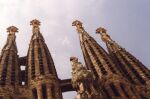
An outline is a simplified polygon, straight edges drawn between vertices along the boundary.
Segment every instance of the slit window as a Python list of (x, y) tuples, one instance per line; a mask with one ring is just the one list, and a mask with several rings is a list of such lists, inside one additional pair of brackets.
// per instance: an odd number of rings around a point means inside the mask
[(32, 91), (33, 95), (33, 99), (38, 99), (37, 93), (37, 89), (35, 87)]
[(103, 87), (103, 89), (102, 89), (106, 95), (106, 96), (108, 99), (112, 99), (108, 91)]
[(114, 94), (114, 95), (119, 97), (120, 95), (118, 91), (112, 82), (110, 85), (110, 87), (112, 90)]
[(55, 99), (55, 88), (54, 84), (51, 88), (52, 95), (52, 99)]
[(46, 92), (47, 89), (45, 84), (43, 84), (42, 87), (42, 93), (43, 99), (47, 99), (47, 90)]
[(122, 90), (127, 98), (130, 98), (126, 90), (125, 86), (121, 83), (120, 86)]
[(42, 51), (41, 48), (38, 48), (38, 52), (39, 64), (40, 68), (39, 66), (40, 70), (40, 72), (43, 76), (44, 74), (44, 70), (43, 61), (42, 57), (43, 59), (42, 55)]
[[(12, 64), (11, 69), (11, 84), (14, 85), (15, 83), (16, 78), (15, 77), (15, 73), (16, 65), (16, 61), (13, 59), (12, 62), (13, 65), (14, 63), (14, 67)], [(16, 58), (15, 57), (15, 55), (13, 54), (12, 58)]]
[(32, 78), (33, 80), (35, 77), (35, 69), (34, 56), (34, 49), (32, 49), (32, 50), (31, 54), (32, 52), (31, 58), (32, 56), (31, 66), (31, 70), (32, 74), (31, 72)]

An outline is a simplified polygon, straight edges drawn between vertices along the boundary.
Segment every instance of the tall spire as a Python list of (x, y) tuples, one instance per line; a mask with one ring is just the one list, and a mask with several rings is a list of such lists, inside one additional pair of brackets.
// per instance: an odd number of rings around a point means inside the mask
[(116, 63), (120, 63), (117, 65), (121, 67), (119, 67), (129, 80), (138, 84), (140, 83), (141, 84), (145, 84), (148, 80), (149, 82), (150, 76), (150, 71), (137, 59), (131, 54), (128, 52), (114, 41), (113, 41), (107, 33), (105, 29), (103, 28), (98, 28), (95, 32), (100, 34), (102, 39), (106, 44), (108, 49), (111, 56), (115, 58)]
[[(60, 88), (59, 84), (59, 80), (57, 75), (54, 63), (51, 55), (48, 48), (40, 31), (39, 25), (40, 27), (40, 21), (39, 21), (35, 19), (30, 22), (30, 25), (32, 25), (32, 32), (33, 34), (30, 43), (27, 58), (27, 65), (28, 79), (28, 84), (33, 90), (33, 95), (34, 97), (38, 97), (38, 99), (61, 99), (62, 97)], [(37, 93), (39, 94), (36, 94)]]
[(105, 99), (104, 96), (104, 94), (102, 98), (102, 93), (100, 92), (100, 88), (97, 88), (96, 83), (94, 80), (95, 78), (93, 74), (90, 70), (87, 70), (79, 61), (78, 63), (78, 58), (74, 57), (71, 57), (70, 59), (72, 66), (72, 83), (74, 88), (77, 89), (77, 94), (76, 99)]
[(4, 85), (2, 86), (8, 85), (12, 85), (12, 86), (20, 84), (19, 83), (19, 65), (17, 51), (16, 43), (15, 39), (16, 39), (15, 33), (18, 32), (18, 28), (14, 26), (11, 26), (7, 28), (8, 36), (7, 41), (5, 45), (2, 50), (0, 60), (0, 85)]
[[(44, 39), (40, 31), (39, 24), (40, 26), (40, 21), (39, 21), (35, 19), (31, 21), (30, 24), (31, 26), (32, 24), (32, 30), (33, 34), (31, 40), (29, 48), (28, 57), (29, 60), (32, 60), (31, 63), (32, 61), (31, 65), (33, 66), (30, 67), (34, 68), (32, 70), (32, 78), (33, 78), (37, 75), (53, 74), (57, 76), (54, 64), (50, 53), (46, 44), (45, 43)], [(38, 66), (35, 66), (33, 65), (37, 65)], [(27, 61), (29, 62), (31, 61)], [(29, 64), (30, 66), (30, 63)]]
[(137, 94), (138, 92), (135, 94), (134, 93), (131, 89), (131, 87), (135, 90), (133, 86), (130, 84), (128, 80), (127, 80), (121, 75), (119, 70), (115, 65), (109, 56), (103, 48), (86, 32), (82, 26), (82, 23), (79, 21), (74, 21), (72, 25), (77, 27), (77, 30), (79, 34), (81, 48), (82, 50), (86, 65), (94, 74), (97, 79), (96, 80), (102, 87), (103, 92), (106, 94), (106, 99), (127, 99), (133, 97), (131, 98), (139, 99), (139, 95)]
[[(121, 72), (124, 76), (125, 77), (133, 84), (137, 84), (136, 88), (137, 86), (138, 88), (140, 93), (143, 93), (139, 95), (145, 95), (147, 97), (149, 97), (150, 95), (150, 70), (145, 67), (147, 66), (145, 66), (137, 59), (131, 54), (128, 52), (114, 41), (113, 41), (107, 33), (105, 29), (103, 28), (98, 28), (95, 32), (100, 34), (103, 41), (105, 42), (110, 55), (116, 64), (117, 67), (120, 68)], [(142, 97), (144, 96), (140, 96)]]
[(84, 29), (81, 22), (77, 20), (72, 23), (73, 26), (76, 26), (77, 31), (79, 34), (80, 43), (83, 54), (85, 61), (86, 65), (88, 68), (89, 69), (93, 71), (97, 78), (101, 78), (103, 74), (104, 75), (115, 73), (119, 73), (118, 72), (117, 68), (116, 68), (104, 49), (90, 36), (89, 35)]

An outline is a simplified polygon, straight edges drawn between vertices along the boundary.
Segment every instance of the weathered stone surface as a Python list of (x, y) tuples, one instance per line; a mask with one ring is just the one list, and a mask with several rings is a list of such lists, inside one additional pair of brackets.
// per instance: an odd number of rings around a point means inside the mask
[(72, 66), (72, 83), (74, 88), (77, 89), (77, 94), (76, 99), (103, 99), (103, 96), (102, 98), (100, 90), (96, 90), (99, 88), (95, 88), (95, 86), (93, 85), (97, 84), (93, 81), (95, 81), (95, 77), (93, 73), (89, 70), (87, 70), (79, 61), (78, 63), (78, 59), (75, 57), (71, 57), (70, 59)]
[[(128, 52), (113, 40), (111, 38), (107, 33), (106, 29), (102, 28), (99, 28), (95, 31), (101, 35), (101, 39), (105, 42), (109, 53), (106, 52), (84, 29), (81, 22), (77, 20), (72, 23), (73, 26), (76, 26), (76, 29), (79, 35), (80, 43), (84, 59), (85, 59), (86, 68), (79, 62), (77, 58), (73, 57), (71, 58), (72, 72), (72, 81), (69, 79), (61, 80), (58, 78), (54, 63), (51, 55), (43, 37), (40, 31), (40, 26), (41, 24), (39, 20), (33, 19), (30, 24), (32, 27), (32, 35), (29, 47), (27, 56), (19, 58), (16, 44), (16, 38), (15, 33), (18, 32), (18, 28), (14, 26), (7, 27), (8, 36), (7, 41), (5, 45), (2, 50), (0, 58), (0, 99), (62, 99), (62, 92), (73, 91), (77, 91), (76, 99), (149, 99), (150, 95), (150, 70), (131, 54)], [(21, 64), (25, 66), (25, 70), (21, 70), (20, 68)]]

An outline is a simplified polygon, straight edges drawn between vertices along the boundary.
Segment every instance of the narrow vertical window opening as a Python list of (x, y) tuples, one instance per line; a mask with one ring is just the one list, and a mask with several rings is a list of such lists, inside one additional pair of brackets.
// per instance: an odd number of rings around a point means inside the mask
[(47, 90), (46, 92), (47, 89), (45, 84), (43, 84), (42, 87), (42, 93), (43, 99), (47, 99)]
[(110, 85), (110, 86), (115, 96), (119, 97), (120, 95), (117, 89), (116, 88), (112, 82)]
[(32, 91), (33, 97), (33, 99), (38, 99), (37, 90), (35, 87)]

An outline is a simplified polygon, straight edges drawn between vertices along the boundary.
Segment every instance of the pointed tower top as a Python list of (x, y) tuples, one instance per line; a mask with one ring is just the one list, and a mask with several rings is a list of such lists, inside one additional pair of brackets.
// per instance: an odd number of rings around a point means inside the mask
[(9, 33), (7, 39), (7, 41), (5, 45), (2, 50), (2, 54), (3, 52), (4, 51), (10, 49), (15, 50), (13, 51), (17, 52), (16, 41), (15, 43), (16, 37), (15, 33), (18, 32), (18, 28), (14, 26), (11, 26), (7, 28), (7, 32)]
[(105, 42), (112, 42), (112, 41), (111, 37), (107, 34), (107, 30), (104, 28), (100, 27), (96, 29), (96, 33), (101, 35), (102, 40)]
[(78, 59), (77, 57), (76, 57), (70, 57), (70, 61), (76, 61), (77, 63)]
[(7, 28), (7, 32), (9, 32), (9, 34), (16, 34), (14, 33), (18, 32), (18, 28), (14, 26), (11, 26)]
[(83, 23), (77, 20), (75, 20), (74, 22), (73, 20), (72, 26), (76, 26), (77, 28), (78, 33), (82, 33), (83, 34), (84, 33), (85, 35), (86, 32), (83, 27), (82, 24)]
[(96, 33), (107, 33), (107, 30), (104, 28), (100, 27), (96, 29)]
[(74, 22), (73, 20), (72, 26), (81, 26), (82, 28), (82, 22), (78, 21), (80, 20), (75, 20)]
[(41, 22), (39, 20), (35, 19), (31, 21), (30, 24), (31, 25), (35, 26), (39, 26)]
[[(32, 25), (32, 30), (33, 34), (37, 34), (40, 33), (40, 28), (39, 27), (41, 22), (39, 20), (35, 19), (31, 21), (30, 20), (30, 25)], [(40, 36), (35, 36), (38, 37)]]

